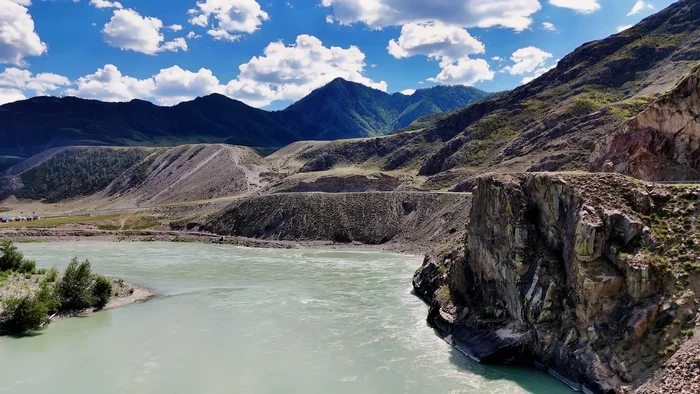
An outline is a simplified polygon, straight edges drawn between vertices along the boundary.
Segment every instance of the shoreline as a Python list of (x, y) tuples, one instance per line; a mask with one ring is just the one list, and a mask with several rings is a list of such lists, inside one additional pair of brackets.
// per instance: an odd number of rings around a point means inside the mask
[(0, 230), (0, 238), (6, 238), (18, 243), (52, 243), (85, 241), (108, 242), (168, 242), (230, 245), (254, 248), (277, 249), (356, 249), (384, 251), (394, 253), (412, 255), (423, 255), (430, 250), (430, 246), (406, 241), (392, 241), (382, 244), (366, 244), (357, 242), (341, 243), (327, 240), (305, 241), (268, 240), (231, 236), (223, 236), (210, 233), (179, 231), (133, 230), (62, 229), (58, 228), (25, 228), (20, 230)]
[(100, 312), (119, 308), (134, 304), (144, 303), (156, 297), (156, 294), (152, 291), (144, 287), (138, 286), (127, 282), (123, 282), (124, 286), (130, 289), (133, 289), (133, 292), (129, 292), (125, 295), (121, 295), (116, 297), (112, 297), (105, 307), (101, 309), (88, 308), (88, 309), (58, 313), (50, 317), (50, 322), (52, 323), (76, 317), (88, 316)]

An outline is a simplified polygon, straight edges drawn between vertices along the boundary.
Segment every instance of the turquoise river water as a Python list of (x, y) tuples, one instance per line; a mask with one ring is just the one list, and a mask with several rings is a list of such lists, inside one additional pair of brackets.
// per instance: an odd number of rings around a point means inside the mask
[(371, 251), (272, 250), (195, 244), (82, 242), (19, 245), (27, 257), (37, 260), (39, 266), (64, 268), (73, 256), (90, 260), (95, 272), (117, 277), (154, 290), (158, 297), (148, 302), (54, 323), (37, 335), (18, 339), (0, 336), (0, 393), (34, 394), (141, 393), (147, 394), (208, 393), (471, 393), (476, 394), (571, 393), (567, 387), (539, 370), (478, 365), (460, 354), (438, 338), (426, 324), (427, 306), (411, 293), (411, 278), (422, 258)]

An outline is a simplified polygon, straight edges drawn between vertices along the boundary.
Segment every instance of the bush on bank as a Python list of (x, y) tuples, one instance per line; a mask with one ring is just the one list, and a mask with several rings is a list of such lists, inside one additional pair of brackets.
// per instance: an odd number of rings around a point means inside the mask
[[(38, 330), (48, 324), (51, 320), (50, 316), (60, 312), (78, 311), (90, 308), (103, 309), (112, 297), (113, 289), (110, 281), (105, 276), (93, 275), (88, 259), (80, 263), (75, 257), (60, 277), (58, 272), (55, 268), (38, 272), (44, 276), (39, 285), (39, 289), (34, 295), (11, 298), (4, 301), (0, 315), (0, 335), (18, 335)], [(37, 273), (35, 261), (25, 259), (23, 255), (11, 241), (3, 239), (0, 243), (0, 272), (6, 277), (13, 273), (24, 274), (27, 279)]]

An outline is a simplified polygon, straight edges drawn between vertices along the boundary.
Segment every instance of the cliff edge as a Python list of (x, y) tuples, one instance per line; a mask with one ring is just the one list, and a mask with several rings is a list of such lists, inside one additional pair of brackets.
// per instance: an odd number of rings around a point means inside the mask
[(605, 393), (623, 393), (632, 390), (676, 352), (695, 328), (700, 287), (700, 187), (667, 187), (643, 182), (617, 174), (551, 173), (485, 175), (477, 180), (465, 240), (450, 252), (428, 256), (414, 278), (415, 292), (431, 304), (428, 320), (457, 349), (480, 362), (533, 365), (546, 370), (577, 390)]

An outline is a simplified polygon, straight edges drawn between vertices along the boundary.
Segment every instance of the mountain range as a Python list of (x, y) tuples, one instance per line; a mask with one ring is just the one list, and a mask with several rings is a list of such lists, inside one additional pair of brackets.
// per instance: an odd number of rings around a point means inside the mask
[(12, 156), (27, 157), (50, 148), (74, 145), (101, 146), (170, 146), (189, 143), (226, 143), (253, 147), (262, 152), (270, 152), (296, 141), (354, 138), (383, 135), (408, 125), (423, 115), (454, 110), (486, 97), (487, 93), (474, 88), (458, 86), (442, 86), (417, 91), (413, 95), (389, 94), (352, 82), (336, 79), (283, 111), (263, 111), (216, 93), (169, 107), (162, 107), (141, 100), (119, 103), (112, 103), (76, 98), (37, 97), (0, 106), (0, 156)]

